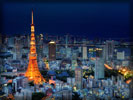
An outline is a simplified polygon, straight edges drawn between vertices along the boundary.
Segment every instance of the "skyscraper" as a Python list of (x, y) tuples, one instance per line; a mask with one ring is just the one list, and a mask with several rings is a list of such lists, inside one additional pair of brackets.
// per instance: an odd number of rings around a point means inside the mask
[(15, 51), (14, 49), (16, 57), (15, 58), (14, 56), (15, 60), (20, 60), (22, 57), (22, 52), (21, 54), (22, 50), (22, 46), (21, 41), (22, 43), (20, 36), (16, 36), (18, 37), (15, 37), (15, 49), (14, 47)]
[(75, 68), (78, 64), (77, 65), (77, 60), (72, 60), (72, 70), (75, 70)]
[(36, 44), (37, 43), (38, 44), (37, 47), (37, 52), (38, 56), (37, 54), (38, 60), (38, 61), (42, 60), (43, 56), (44, 58), (43, 51), (43, 46), (44, 48), (43, 43), (43, 34), (40, 34), (37, 38)]
[(56, 60), (56, 43), (54, 41), (50, 41), (49, 44), (49, 60), (51, 61)]
[(29, 58), (29, 62), (27, 70), (25, 74), (26, 77), (28, 77), (28, 79), (32, 81), (33, 80), (35, 84), (40, 84), (45, 81), (40, 72), (38, 66), (37, 60), (36, 45), (35, 40), (35, 36), (34, 32), (35, 32), (34, 28), (33, 17), (33, 10), (32, 12), (32, 19), (31, 30), (31, 34), (30, 49)]
[(95, 79), (105, 78), (104, 77), (104, 60), (102, 58), (98, 58), (97, 56), (95, 63)]
[(82, 56), (85, 61), (87, 58), (87, 46), (83, 46)]
[(133, 98), (133, 79), (129, 84), (129, 90), (130, 92), (129, 97), (132, 98)]
[(82, 89), (83, 83), (82, 79), (83, 77), (83, 71), (81, 67), (79, 66), (75, 68), (75, 82), (77, 89)]
[(106, 41), (106, 43), (104, 47), (104, 59), (107, 60), (111, 60), (113, 58), (114, 46), (114, 41)]

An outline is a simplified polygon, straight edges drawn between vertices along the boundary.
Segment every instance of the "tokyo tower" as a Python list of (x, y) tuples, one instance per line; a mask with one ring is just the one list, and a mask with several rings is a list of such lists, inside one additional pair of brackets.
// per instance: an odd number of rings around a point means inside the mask
[(45, 80), (41, 74), (38, 67), (37, 58), (36, 48), (35, 37), (35, 33), (33, 32), (35, 32), (33, 20), (33, 9), (32, 11), (32, 19), (31, 30), (31, 34), (30, 47), (29, 58), (29, 62), (27, 70), (25, 74), (25, 75), (28, 79), (30, 81), (34, 81), (35, 84), (43, 84), (41, 83), (46, 81)]

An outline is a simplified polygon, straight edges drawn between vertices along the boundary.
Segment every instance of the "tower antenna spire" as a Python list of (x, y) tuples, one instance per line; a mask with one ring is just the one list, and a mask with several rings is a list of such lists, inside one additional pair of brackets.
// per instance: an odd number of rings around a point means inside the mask
[(32, 25), (33, 23), (33, 8), (32, 10)]

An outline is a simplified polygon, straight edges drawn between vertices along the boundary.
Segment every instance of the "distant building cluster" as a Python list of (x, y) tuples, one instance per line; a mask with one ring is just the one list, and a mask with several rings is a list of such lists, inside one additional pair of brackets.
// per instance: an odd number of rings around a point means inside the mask
[(15, 100), (32, 100), (33, 94), (36, 93), (41, 93), (46, 95), (41, 100), (49, 100), (53, 99), (58, 100), (72, 100), (72, 98), (79, 98), (83, 100), (90, 100), (103, 99), (110, 100), (108, 99), (114, 100), (118, 98), (121, 99), (128, 99), (133, 98), (133, 86), (132, 82), (133, 74), (133, 63), (132, 56), (133, 58), (132, 43), (130, 42), (121, 42), (120, 40), (102, 39), (91, 40), (84, 36), (74, 36), (67, 34), (64, 36), (45, 34), (41, 33), (35, 35), (35, 30), (33, 20), (33, 16), (32, 14), (31, 34), (21, 35), (5, 36), (0, 34), (0, 97), (15, 98)]

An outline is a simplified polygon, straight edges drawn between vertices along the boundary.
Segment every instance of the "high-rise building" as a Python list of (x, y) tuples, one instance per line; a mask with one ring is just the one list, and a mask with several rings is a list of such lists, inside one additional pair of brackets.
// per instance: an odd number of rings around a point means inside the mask
[(20, 36), (16, 36), (18, 37), (15, 37), (15, 46), (14, 50), (16, 55), (17, 56), (13, 58), (16, 60), (20, 60), (22, 57), (22, 46), (21, 41), (22, 43)]
[(104, 60), (111, 60), (112, 59), (114, 55), (113, 56), (114, 52), (114, 41), (106, 41), (106, 43), (104, 47), (104, 53), (103, 57), (104, 55)]
[(29, 80), (33, 80), (35, 84), (40, 84), (45, 81), (39, 70), (37, 60), (36, 45), (35, 40), (35, 36), (34, 32), (35, 32), (34, 28), (33, 17), (33, 10), (32, 13), (32, 17), (31, 32), (31, 37), (30, 46), (29, 61), (28, 67), (26, 72), (25, 75), (28, 79)]
[(68, 48), (68, 35), (66, 35), (66, 43), (65, 48)]
[(44, 57), (43, 50), (43, 45), (44, 47), (43, 42), (43, 34), (40, 34), (37, 38), (37, 42), (36, 40), (37, 44), (37, 52), (38, 56), (37, 54), (38, 60), (39, 61)]
[(96, 53), (96, 57), (103, 57), (103, 48), (95, 48), (96, 52), (94, 53)]
[(95, 79), (105, 78), (104, 77), (104, 60), (102, 58), (98, 58), (97, 56), (95, 63)]
[(83, 80), (82, 82), (83, 75), (83, 71), (81, 67), (79, 66), (75, 68), (75, 82), (77, 89), (82, 89), (83, 85)]
[(129, 84), (129, 92), (130, 90), (129, 97), (132, 98), (133, 98), (133, 79)]
[(77, 65), (77, 60), (72, 60), (72, 68), (70, 69), (74, 70), (75, 70), (75, 69), (78, 64)]
[(49, 44), (49, 60), (52, 61), (56, 60), (56, 43), (54, 41), (50, 41)]
[(13, 47), (14, 45), (15, 40), (14, 37), (10, 37), (9, 39), (8, 37), (8, 43), (6, 44), (10, 47)]
[(122, 52), (117, 52), (117, 59), (120, 60), (124, 60), (125, 58), (125, 52), (124, 51)]
[(85, 61), (87, 58), (87, 46), (83, 46), (82, 56)]
[(71, 52), (72, 51), (71, 48), (66, 48), (66, 58), (71, 58), (72, 55)]

